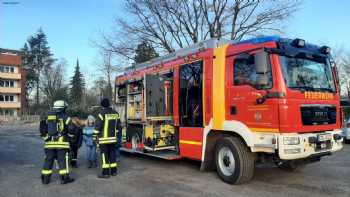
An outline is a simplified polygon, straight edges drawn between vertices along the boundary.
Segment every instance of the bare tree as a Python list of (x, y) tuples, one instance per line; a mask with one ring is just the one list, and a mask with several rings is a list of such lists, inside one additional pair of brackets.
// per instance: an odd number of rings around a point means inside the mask
[(348, 51), (343, 47), (335, 47), (332, 53), (333, 59), (338, 69), (338, 73), (340, 84), (341, 91), (341, 95), (343, 98), (347, 98), (350, 99), (350, 52)]
[(101, 53), (102, 61), (98, 65), (99, 70), (102, 74), (102, 78), (101, 78), (98, 80), (96, 80), (96, 85), (100, 88), (102, 96), (111, 99), (113, 98), (113, 90), (112, 85), (113, 73), (117, 70), (115, 66), (112, 65), (112, 52), (108, 51), (104, 51), (102, 52)]
[(160, 52), (170, 53), (176, 49), (185, 47), (191, 44), (196, 43), (209, 38), (226, 38), (234, 40), (240, 40), (246, 37), (259, 35), (267, 33), (281, 33), (281, 24), (295, 12), (300, 4), (302, 0), (125, 0), (125, 9), (127, 18), (122, 17), (116, 19), (117, 30), (111, 35), (102, 34), (102, 43), (98, 44), (103, 50), (115, 53), (128, 59), (132, 59), (137, 42), (145, 41), (150, 43)]
[(41, 87), (40, 87), (49, 106), (57, 99), (67, 99), (68, 97), (68, 89), (67, 84), (64, 83), (64, 70), (67, 65), (67, 60), (63, 59), (60, 60), (60, 61), (49, 68), (44, 68), (42, 72), (41, 81)]

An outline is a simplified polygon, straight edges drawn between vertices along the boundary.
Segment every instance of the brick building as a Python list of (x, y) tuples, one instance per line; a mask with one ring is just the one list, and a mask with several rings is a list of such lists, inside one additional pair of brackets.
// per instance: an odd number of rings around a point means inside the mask
[(22, 61), (20, 51), (14, 50), (4, 49), (0, 48), (0, 116), (20, 116), (23, 112), (25, 101), (25, 72), (22, 68)]

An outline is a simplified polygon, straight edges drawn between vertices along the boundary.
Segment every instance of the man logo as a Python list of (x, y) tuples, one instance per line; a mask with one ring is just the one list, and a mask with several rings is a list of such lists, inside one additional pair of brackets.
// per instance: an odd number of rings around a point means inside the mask
[(256, 121), (260, 121), (262, 118), (262, 114), (260, 112), (256, 112), (254, 116)]
[(315, 112), (315, 117), (318, 118), (327, 118), (328, 116), (327, 112), (322, 111), (319, 111)]

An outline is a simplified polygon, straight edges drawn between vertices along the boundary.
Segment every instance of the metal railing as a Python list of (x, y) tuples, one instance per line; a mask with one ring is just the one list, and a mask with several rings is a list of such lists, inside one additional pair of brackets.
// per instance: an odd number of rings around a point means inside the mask
[(0, 123), (7, 123), (9, 124), (19, 122), (27, 123), (38, 122), (40, 121), (40, 116), (38, 115), (30, 115), (14, 116), (4, 115), (0, 115)]

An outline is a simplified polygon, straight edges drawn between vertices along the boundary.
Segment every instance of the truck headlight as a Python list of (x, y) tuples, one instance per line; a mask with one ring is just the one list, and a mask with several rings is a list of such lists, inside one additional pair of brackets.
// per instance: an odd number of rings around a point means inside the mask
[(300, 144), (300, 140), (299, 137), (283, 137), (283, 144), (286, 145), (296, 145)]

